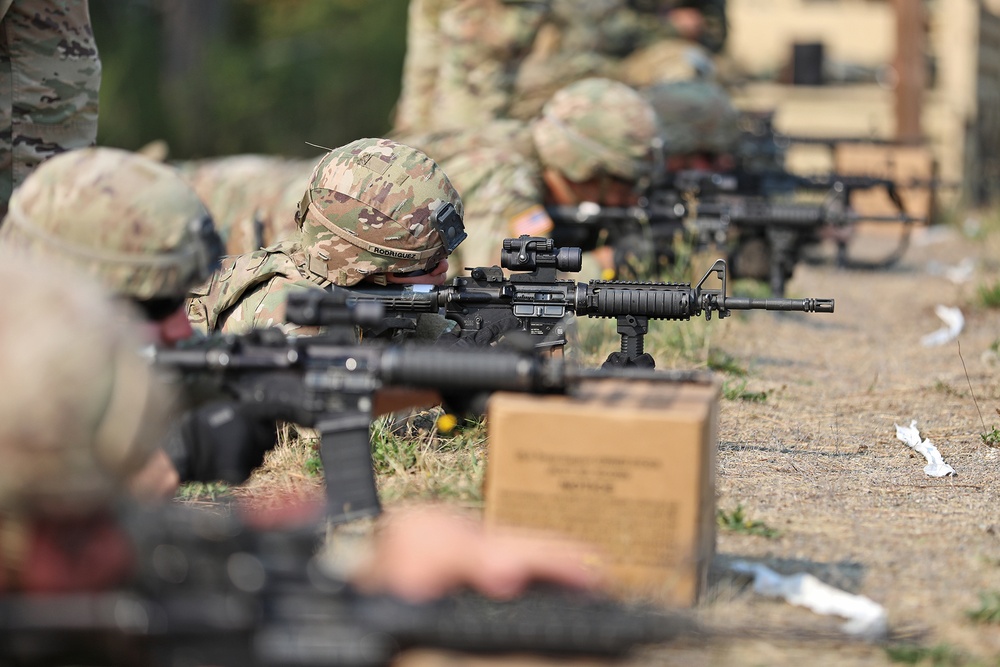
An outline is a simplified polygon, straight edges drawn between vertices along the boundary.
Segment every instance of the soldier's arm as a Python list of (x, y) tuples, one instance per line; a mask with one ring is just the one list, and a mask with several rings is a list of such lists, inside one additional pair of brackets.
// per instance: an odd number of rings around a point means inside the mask
[(411, 0), (408, 13), (407, 40), (400, 96), (397, 102), (394, 124), (394, 132), (425, 132), (430, 126), (431, 105), (440, 69), (439, 16), (445, 3), (441, 0)]

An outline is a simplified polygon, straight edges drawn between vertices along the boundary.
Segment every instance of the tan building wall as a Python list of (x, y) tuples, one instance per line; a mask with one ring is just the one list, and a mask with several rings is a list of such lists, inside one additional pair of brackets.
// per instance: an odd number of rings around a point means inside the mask
[[(881, 70), (880, 83), (804, 87), (754, 81), (733, 90), (736, 105), (748, 109), (777, 109), (775, 124), (783, 133), (831, 136), (869, 136), (887, 139), (895, 138), (895, 97), (892, 86), (896, 31), (893, 3), (856, 0), (729, 0), (731, 34), (726, 55), (737, 68), (753, 78), (773, 74), (789, 64), (793, 42), (823, 41), (827, 61), (834, 66), (846, 63)], [(939, 0), (929, 18), (928, 50), (936, 65), (935, 87), (926, 91), (921, 124), (944, 180), (961, 181), (964, 175), (979, 173), (983, 155), (1000, 153), (1000, 145), (992, 147), (1000, 126), (1000, 84), (1000, 20), (982, 20), (978, 0)], [(826, 149), (797, 148), (789, 159), (792, 167), (811, 171), (833, 167)], [(990, 0), (994, 10), (1000, 10), (1000, 0)]]

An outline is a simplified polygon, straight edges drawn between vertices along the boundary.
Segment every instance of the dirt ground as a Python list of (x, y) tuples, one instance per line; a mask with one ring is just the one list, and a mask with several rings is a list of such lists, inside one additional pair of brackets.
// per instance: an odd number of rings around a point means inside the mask
[[(1000, 665), (1000, 625), (972, 623), (966, 613), (980, 607), (979, 592), (1000, 590), (1000, 449), (983, 444), (981, 434), (1000, 424), (995, 344), (1000, 336), (1000, 310), (984, 308), (977, 288), (997, 283), (997, 249), (991, 241), (973, 240), (950, 229), (933, 228), (917, 234), (902, 261), (889, 271), (842, 271), (828, 263), (798, 266), (788, 296), (834, 297), (837, 310), (832, 316), (750, 313), (721, 322), (712, 342), (749, 367), (747, 390), (768, 392), (765, 402), (723, 401), (720, 412), (717, 490), (718, 507), (731, 509), (742, 503), (748, 517), (780, 531), (779, 537), (767, 538), (720, 531), (710, 587), (697, 611), (708, 625), (724, 630), (722, 639), (692, 641), (648, 653), (642, 664), (687, 665), (893, 665), (884, 646), (836, 640), (841, 621), (752, 593), (746, 582), (726, 573), (726, 565), (737, 557), (760, 561), (783, 573), (810, 572), (825, 581), (885, 606), (893, 641), (938, 648), (939, 660), (922, 664)], [(913, 419), (958, 475), (936, 479), (924, 473), (925, 459), (897, 439), (894, 424), (908, 425)], [(926, 348), (920, 338), (942, 327), (935, 305), (960, 306), (967, 322), (957, 342)], [(976, 263), (969, 281), (956, 284), (940, 273), (968, 258)], [(876, 254), (892, 237), (868, 233), (854, 244)]]

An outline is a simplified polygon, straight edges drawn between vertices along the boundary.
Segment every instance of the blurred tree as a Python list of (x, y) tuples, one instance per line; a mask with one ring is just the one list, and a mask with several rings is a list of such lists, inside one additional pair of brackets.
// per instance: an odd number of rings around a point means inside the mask
[(363, 136), (379, 136), (389, 131), (393, 104), (398, 96), (405, 45), (406, 0), (101, 0), (90, 0), (94, 27), (104, 66), (98, 143), (135, 149), (156, 138), (168, 141), (173, 159), (252, 152), (310, 156), (318, 152), (306, 142), (332, 147)]

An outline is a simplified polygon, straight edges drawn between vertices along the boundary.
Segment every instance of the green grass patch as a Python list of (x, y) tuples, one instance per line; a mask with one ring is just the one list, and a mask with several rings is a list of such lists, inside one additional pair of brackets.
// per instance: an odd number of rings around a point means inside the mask
[(978, 623), (991, 624), (1000, 624), (1000, 591), (993, 591), (979, 592), (980, 603), (978, 608), (966, 612), (967, 617), (973, 621)]
[(941, 380), (936, 380), (933, 386), (933, 390), (938, 393), (948, 396), (957, 397), (959, 398), (964, 397), (965, 394), (951, 385)]
[(1000, 280), (990, 284), (982, 284), (978, 287), (977, 292), (979, 303), (983, 306), (989, 308), (1000, 308)]
[(709, 349), (707, 364), (709, 369), (735, 376), (741, 377), (745, 377), (748, 373), (747, 369), (739, 363), (737, 359), (724, 351), (715, 348)]
[(1000, 431), (996, 426), (992, 426), (990, 431), (980, 434), (981, 439), (984, 444), (991, 447), (1000, 447)]
[(738, 504), (734, 510), (728, 512), (722, 509), (718, 509), (716, 515), (716, 523), (721, 530), (763, 537), (770, 539), (780, 535), (779, 531), (768, 526), (763, 522), (749, 519), (746, 515), (742, 504)]
[(405, 473), (416, 466), (421, 443), (418, 439), (398, 434), (393, 431), (393, 421), (389, 418), (380, 418), (374, 422), (371, 431), (372, 460), (377, 474), (384, 474), (392, 472), (399, 474)]
[(770, 286), (766, 281), (762, 281), (745, 278), (731, 281), (728, 287), (731, 295), (755, 298), (769, 298), (773, 297)]
[(189, 482), (180, 486), (175, 497), (180, 500), (185, 501), (216, 501), (221, 497), (229, 494), (230, 488), (228, 484), (220, 482), (211, 482), (207, 483), (197, 482)]
[(732, 380), (727, 379), (723, 381), (722, 388), (722, 394), (725, 399), (734, 401), (737, 400), (756, 403), (761, 403), (765, 402), (771, 393), (771, 391), (751, 391), (747, 389), (748, 382), (746, 379)]
[(945, 644), (939, 644), (929, 647), (914, 645), (892, 645), (885, 648), (887, 656), (892, 662), (909, 665), (917, 665), (929, 667), (970, 667), (976, 663), (970, 662), (970, 657), (951, 645)]

